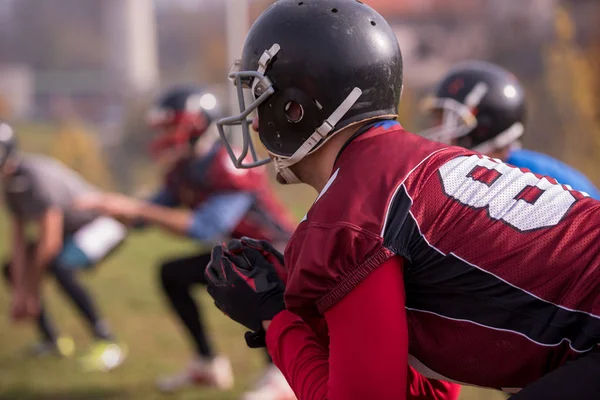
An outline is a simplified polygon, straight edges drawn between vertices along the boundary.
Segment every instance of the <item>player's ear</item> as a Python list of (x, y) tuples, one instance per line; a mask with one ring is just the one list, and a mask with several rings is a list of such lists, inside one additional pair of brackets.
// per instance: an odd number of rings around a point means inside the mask
[(304, 110), (301, 104), (297, 102), (291, 101), (286, 104), (285, 109), (285, 113), (287, 120), (291, 123), (299, 123), (303, 119), (304, 115)]

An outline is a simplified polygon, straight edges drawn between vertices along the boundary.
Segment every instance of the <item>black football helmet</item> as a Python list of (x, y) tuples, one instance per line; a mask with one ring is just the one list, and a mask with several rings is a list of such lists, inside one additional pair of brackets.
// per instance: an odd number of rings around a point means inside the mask
[(524, 123), (526, 111), (524, 90), (515, 76), (497, 65), (480, 61), (469, 61), (455, 66), (442, 80), (436, 90), (435, 95), (425, 101), (425, 107), (429, 112), (436, 113), (439, 125), (423, 132), (422, 135), (430, 139), (486, 153), (517, 143), (519, 139), (524, 133)]
[(13, 157), (16, 152), (17, 148), (17, 140), (14, 133), (13, 129), (6, 123), (0, 122), (0, 169), (4, 166), (7, 160)]
[(203, 135), (214, 120), (218, 117), (219, 105), (217, 98), (203, 87), (191, 86), (177, 86), (169, 89), (159, 97), (154, 107), (149, 110), (146, 117), (147, 124), (152, 128), (160, 130), (161, 134), (151, 143), (151, 151), (153, 155), (158, 156), (165, 150), (180, 146), (193, 145), (197, 139)]
[[(237, 86), (240, 114), (218, 121), (218, 129), (237, 168), (250, 168), (268, 163), (270, 159), (258, 159), (250, 134), (250, 114), (257, 109), (260, 124), (259, 135), (261, 142), (274, 158), (276, 170), (286, 183), (299, 182), (289, 168), (317, 149), (337, 132), (348, 126), (375, 118), (395, 118), (402, 88), (403, 68), (401, 53), (395, 34), (385, 20), (373, 9), (357, 0), (279, 0), (266, 10), (252, 26), (244, 44), (242, 56), (229, 76)], [(235, 155), (227, 140), (224, 126), (241, 125), (244, 140), (241, 154)], [(244, 89), (250, 89), (252, 101), (248, 106), (244, 100)], [(245, 160), (249, 150), (252, 160)]]

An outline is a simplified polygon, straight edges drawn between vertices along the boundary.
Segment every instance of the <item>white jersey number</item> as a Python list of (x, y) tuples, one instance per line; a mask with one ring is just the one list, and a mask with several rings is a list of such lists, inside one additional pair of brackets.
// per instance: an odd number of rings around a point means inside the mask
[(464, 205), (479, 209), (487, 208), (491, 218), (502, 221), (521, 231), (528, 231), (553, 226), (559, 223), (577, 200), (573, 194), (561, 185), (550, 182), (546, 177), (539, 178), (531, 172), (525, 172), (519, 169), (496, 161), (489, 158), (474, 155), (455, 158), (443, 165), (439, 170), (443, 187), (446, 194)]

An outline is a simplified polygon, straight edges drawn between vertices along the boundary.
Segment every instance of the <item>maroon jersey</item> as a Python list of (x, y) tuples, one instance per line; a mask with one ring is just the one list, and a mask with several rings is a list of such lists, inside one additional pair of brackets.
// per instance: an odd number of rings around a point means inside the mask
[(286, 242), (293, 229), (293, 223), (290, 215), (276, 197), (268, 181), (268, 177), (264, 167), (252, 169), (237, 169), (233, 164), (227, 152), (221, 145), (217, 144), (206, 156), (199, 158), (185, 158), (176, 163), (165, 176), (164, 188), (173, 205), (177, 205), (192, 209), (198, 207), (212, 196), (222, 194), (244, 192), (253, 195), (253, 203), (250, 209), (231, 233), (232, 237), (238, 238), (244, 236), (276, 242)]
[(444, 146), (403, 131), (397, 123), (390, 121), (376, 124), (350, 142), (336, 160), (330, 180), (290, 240), (285, 255), (289, 273), (286, 294), (287, 308), (310, 321), (317, 318), (341, 299), (383, 262), (393, 256), (405, 259), (404, 281), (409, 332), (409, 363), (425, 376), (496, 388), (521, 388), (559, 366), (596, 348), (600, 339), (600, 203), (557, 183), (551, 178), (538, 176), (461, 148)]

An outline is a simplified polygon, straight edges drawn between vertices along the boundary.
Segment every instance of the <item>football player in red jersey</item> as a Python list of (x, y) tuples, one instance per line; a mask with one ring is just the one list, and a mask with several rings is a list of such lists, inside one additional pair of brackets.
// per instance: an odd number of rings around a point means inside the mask
[[(148, 125), (160, 132), (150, 148), (166, 170), (163, 187), (148, 201), (142, 201), (117, 194), (103, 194), (80, 200), (80, 206), (136, 222), (137, 226), (149, 224), (155, 225), (175, 234), (191, 238), (203, 243), (214, 244), (224, 239), (255, 235), (284, 247), (293, 229), (292, 218), (278, 200), (272, 191), (264, 168), (253, 171), (236, 169), (219, 140), (213, 124), (219, 105), (215, 96), (204, 88), (190, 85), (169, 88), (148, 113)], [(160, 282), (169, 303), (186, 329), (195, 348), (195, 354), (189, 365), (179, 373), (158, 380), (158, 386), (165, 391), (173, 391), (189, 385), (206, 385), (228, 390), (233, 382), (229, 361), (223, 356), (216, 355), (205, 329), (200, 310), (191, 294), (192, 288), (205, 283), (204, 270), (210, 259), (210, 252), (204, 249), (195, 254), (164, 262), (161, 267)], [(280, 371), (269, 360), (268, 367), (255, 388), (244, 395), (243, 400), (285, 400), (295, 398)]]
[[(321, 193), (288, 243), (285, 253), (286, 282), (279, 281), (273, 264), (278, 257), (265, 243), (246, 239), (215, 247), (207, 273), (210, 293), (221, 310), (251, 330), (249, 345), (264, 342), (300, 400), (405, 399), (408, 391), (408, 364), (428, 377), (517, 392), (513, 399), (597, 399), (600, 385), (600, 203), (549, 178), (536, 175), (463, 148), (439, 144), (404, 131), (395, 120), (402, 86), (402, 60), (396, 37), (386, 21), (367, 5), (352, 0), (279, 0), (259, 17), (248, 34), (237, 70), (231, 73), (240, 94), (249, 87), (254, 101), (242, 105), (240, 114), (219, 121), (219, 126), (242, 124), (247, 148), (251, 139), (247, 120), (253, 109), (259, 112), (253, 124), (273, 160), (282, 183), (305, 182)], [(267, 163), (265, 159), (246, 164), (243, 153), (234, 160), (240, 168)]]

